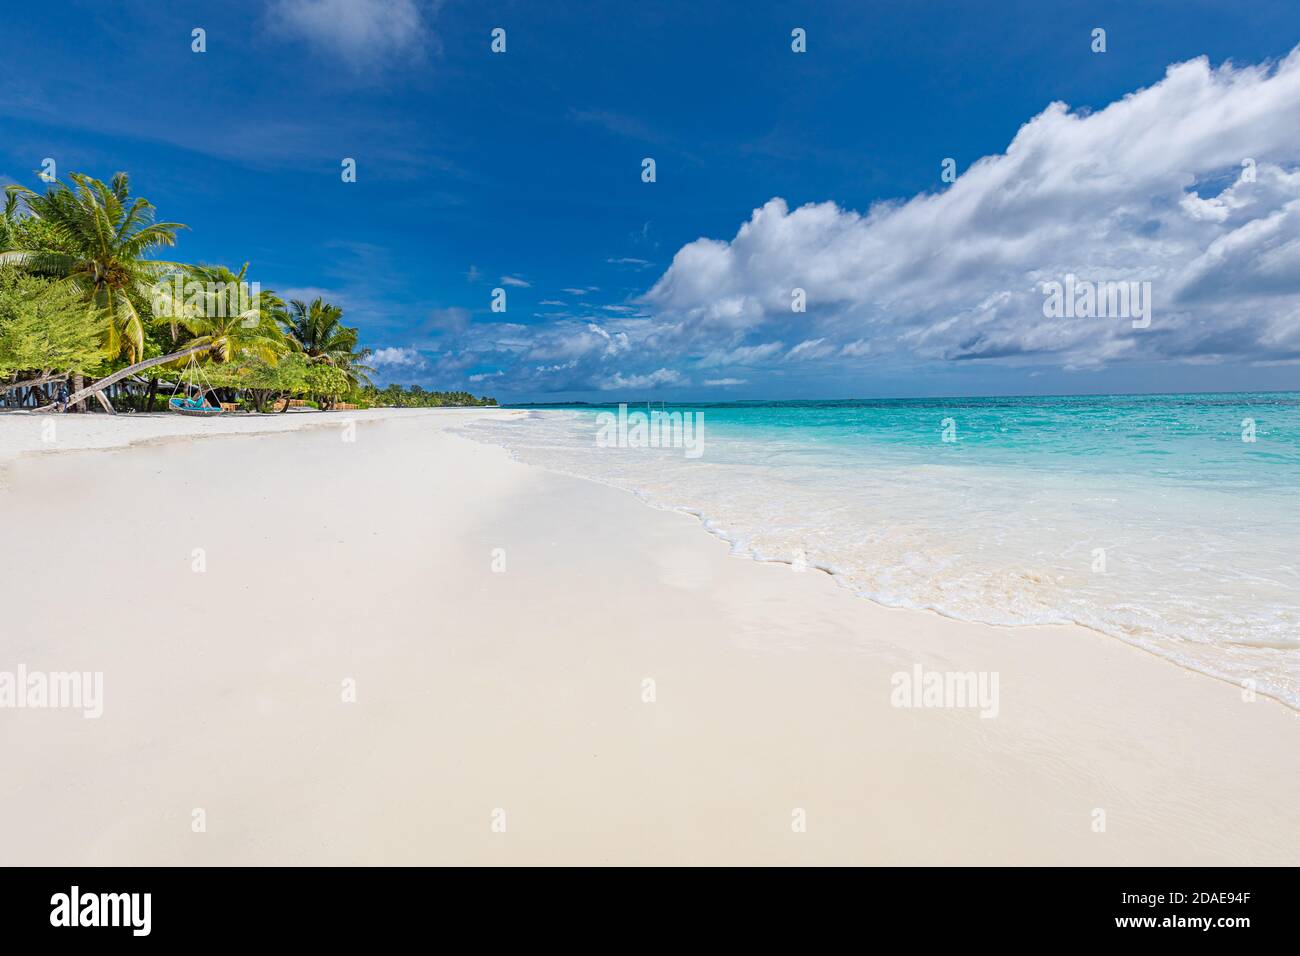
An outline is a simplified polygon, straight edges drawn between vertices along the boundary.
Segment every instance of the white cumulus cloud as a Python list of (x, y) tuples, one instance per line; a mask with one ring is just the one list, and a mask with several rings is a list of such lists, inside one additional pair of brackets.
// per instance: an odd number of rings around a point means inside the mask
[(687, 383), (681, 374), (674, 370), (661, 368), (656, 371), (644, 374), (624, 375), (620, 373), (616, 373), (600, 382), (598, 387), (603, 390), (650, 388), (667, 385), (682, 385)]
[[(876, 205), (864, 214), (827, 201), (791, 209), (778, 197), (759, 207), (730, 241), (702, 238), (682, 247), (643, 300), (662, 327), (673, 330), (661, 344), (699, 349), (702, 365), (726, 365), (731, 357), (780, 337), (797, 341), (786, 358), (839, 361), (904, 353), (923, 361), (1035, 362), (1080, 368), (1129, 359), (1271, 361), (1300, 359), (1300, 47), (1278, 64), (1212, 67), (1204, 57), (1169, 67), (1163, 79), (1095, 112), (1075, 112), (1055, 102), (1021, 128), (1004, 153), (980, 159), (944, 191)], [(1146, 330), (1112, 319), (1045, 319), (1043, 284), (1069, 275), (1086, 280), (1151, 282), (1154, 317)], [(792, 313), (792, 289), (806, 290), (807, 313)]]
[(402, 367), (409, 368), (422, 367), (425, 363), (423, 358), (419, 352), (413, 348), (391, 347), (377, 349), (370, 357), (368, 363), (376, 367)]

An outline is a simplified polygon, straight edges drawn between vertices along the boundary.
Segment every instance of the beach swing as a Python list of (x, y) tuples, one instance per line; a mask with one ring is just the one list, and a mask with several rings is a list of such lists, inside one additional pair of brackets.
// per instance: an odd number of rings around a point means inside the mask
[[(213, 417), (224, 413), (219, 404), (215, 406), (207, 404), (205, 397), (206, 393), (211, 390), (211, 385), (203, 375), (195, 354), (191, 354), (188, 363), (180, 376), (168, 402), (169, 411), (184, 415), (199, 417)], [(177, 394), (183, 384), (187, 393), (179, 398)], [(197, 383), (201, 377), (208, 386), (202, 389)], [(198, 394), (194, 396), (189, 395), (191, 387), (197, 389)], [(185, 381), (186, 374), (190, 376), (190, 381)]]

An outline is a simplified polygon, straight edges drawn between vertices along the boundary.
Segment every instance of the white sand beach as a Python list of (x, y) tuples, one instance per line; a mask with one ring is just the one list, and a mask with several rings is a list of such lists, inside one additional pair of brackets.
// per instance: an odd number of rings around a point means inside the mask
[[(651, 509), (622, 491), (512, 461), (503, 450), (449, 431), (475, 417), (519, 414), (487, 408), (188, 419), (162, 416), (61, 416), (49, 441), (40, 415), (0, 415), (0, 597), (6, 610), (0, 672), (103, 672), (102, 716), (38, 707), (0, 709), (0, 865), (222, 864), (1300, 864), (1300, 720), (1293, 710), (1080, 627), (997, 628), (879, 606), (850, 594), (826, 575), (738, 558), (690, 517)], [(892, 677), (922, 670), (997, 674), (996, 714), (969, 707), (894, 707)]]

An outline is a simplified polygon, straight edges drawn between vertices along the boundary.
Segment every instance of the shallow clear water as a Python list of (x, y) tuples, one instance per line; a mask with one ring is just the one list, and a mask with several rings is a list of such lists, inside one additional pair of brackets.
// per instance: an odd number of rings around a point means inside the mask
[[(601, 407), (532, 409), (525, 420), (474, 423), (465, 434), (505, 446), (524, 461), (632, 490), (654, 505), (694, 513), (742, 554), (824, 568), (857, 593), (888, 605), (932, 609), (954, 617), (997, 624), (1077, 623), (1105, 632), (1210, 675), (1254, 683), (1255, 689), (1300, 709), (1300, 393), (1237, 394), (706, 404), (665, 408), (704, 416), (702, 454), (690, 458), (683, 448), (600, 447)], [(1254, 423), (1254, 441), (1243, 441), (1247, 419)]]

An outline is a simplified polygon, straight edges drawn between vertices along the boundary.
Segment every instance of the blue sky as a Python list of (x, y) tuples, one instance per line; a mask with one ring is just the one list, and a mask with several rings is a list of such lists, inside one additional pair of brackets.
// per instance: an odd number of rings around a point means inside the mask
[[(1296, 97), (1300, 13), (1293, 3), (1145, 3), (488, 3), (351, 0), (209, 3), (40, 3), (10, 9), (0, 72), (0, 177), (35, 187), (42, 158), (106, 179), (122, 168), (164, 218), (187, 223), (176, 258), (250, 266), (265, 288), (338, 302), (380, 358), (380, 379), (472, 390), (510, 400), (701, 399), (1297, 388), (1300, 353), (1300, 97)], [(1152, 281), (1156, 315), (1149, 330), (1108, 318), (1046, 320), (1039, 284), (1069, 273), (1099, 281)], [(506, 29), (506, 53), (489, 51), (492, 28)], [(207, 53), (191, 52), (192, 28), (207, 30)], [(806, 289), (807, 312), (789, 310), (793, 287)], [(792, 28), (807, 30), (807, 53), (791, 51)], [(1243, 158), (1258, 165), (1257, 179), (1237, 184)], [(342, 158), (356, 158), (357, 182), (341, 181)], [(657, 182), (641, 182), (642, 158), (655, 158)], [(490, 312), (493, 288), (506, 289), (506, 312)], [(945, 157), (956, 160), (957, 183), (940, 180)], [(1106, 29), (1106, 52), (1091, 51), (1093, 28)]]

